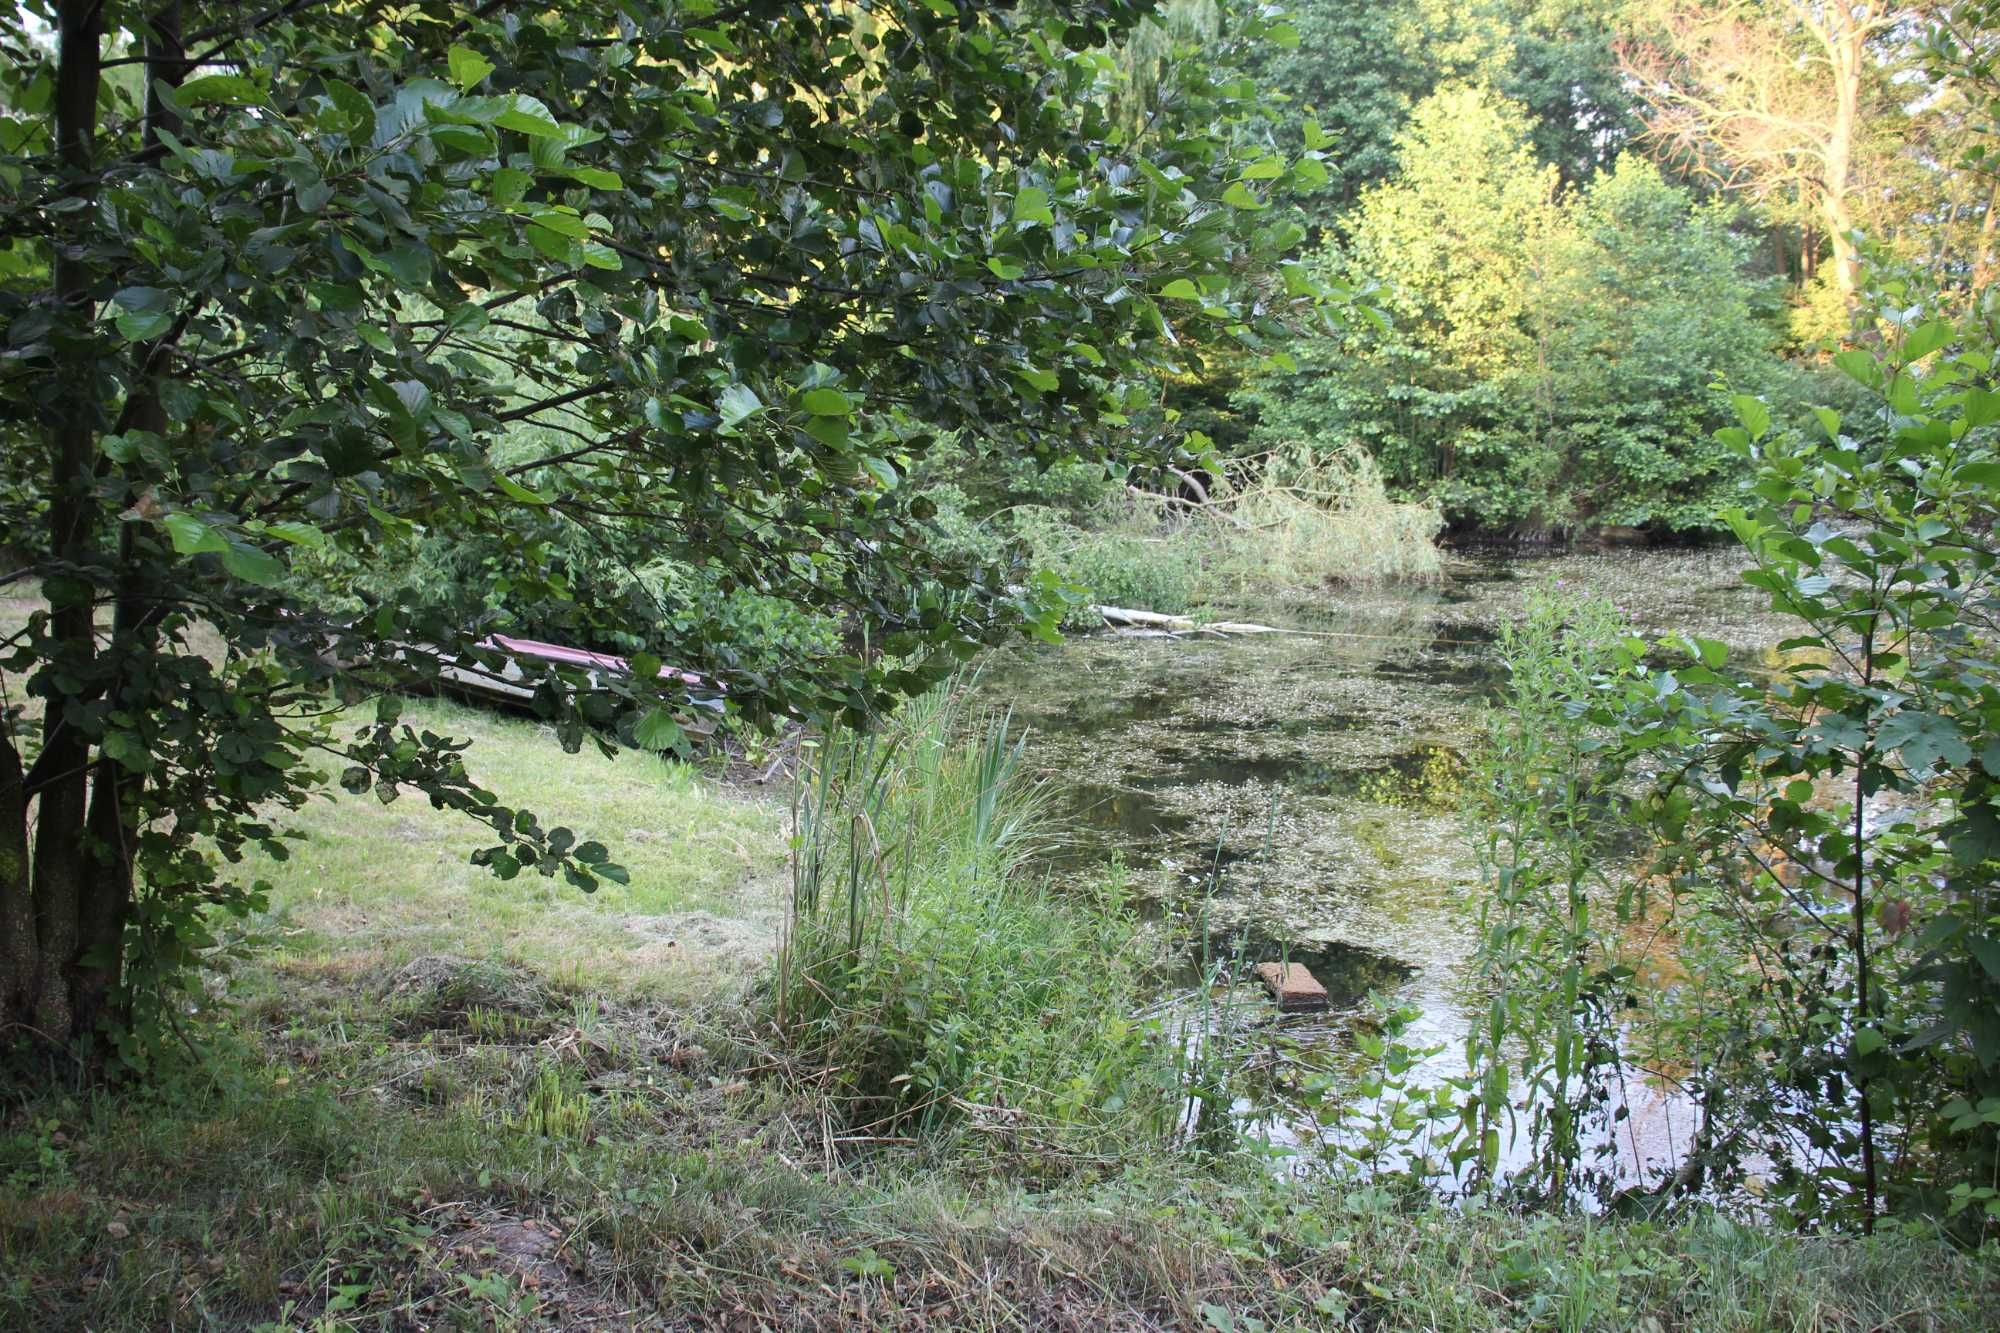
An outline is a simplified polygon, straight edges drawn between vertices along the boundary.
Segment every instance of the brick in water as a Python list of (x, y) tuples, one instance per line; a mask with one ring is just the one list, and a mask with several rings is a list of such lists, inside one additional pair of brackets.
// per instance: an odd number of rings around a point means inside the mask
[(1329, 1005), (1328, 992), (1303, 964), (1268, 962), (1256, 965), (1254, 972), (1270, 992), (1283, 1012), (1313, 1011), (1326, 1009)]

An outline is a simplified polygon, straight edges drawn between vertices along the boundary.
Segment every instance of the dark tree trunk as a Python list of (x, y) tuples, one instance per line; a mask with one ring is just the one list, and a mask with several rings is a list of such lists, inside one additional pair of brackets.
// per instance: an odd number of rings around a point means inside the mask
[[(91, 275), (84, 258), (57, 244), (53, 268), (53, 290), (60, 317), (78, 328), (78, 335), (57, 342), (61, 395), (50, 434), (49, 552), (63, 577), (45, 582), (60, 667), (72, 679), (89, 680), (94, 664), (93, 590), (81, 575), (93, 561), (96, 506), (90, 490), (94, 462), (98, 369), (93, 341), (79, 334), (91, 320)], [(91, 744), (70, 715), (66, 699), (53, 691), (47, 700), (42, 751), (33, 768), (34, 834), (31, 867), (37, 956), (30, 1023), (46, 1038), (65, 1041), (76, 1034), (70, 975), (81, 950), (79, 907), (89, 888), (84, 840)], [(100, 75), (101, 0), (65, 0), (58, 13), (59, 48), (55, 95), (56, 149), (74, 195), (90, 195)]]
[(0, 1045), (4, 1045), (6, 1032), (31, 1021), (38, 954), (31, 894), (26, 796), (22, 761), (13, 739), (0, 722)]

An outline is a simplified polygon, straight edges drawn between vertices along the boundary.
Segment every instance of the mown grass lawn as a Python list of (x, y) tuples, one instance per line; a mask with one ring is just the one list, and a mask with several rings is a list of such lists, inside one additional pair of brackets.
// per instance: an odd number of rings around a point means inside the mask
[(372, 797), (317, 798), (287, 823), (302, 835), (286, 862), (257, 858), (250, 872), (271, 884), (269, 927), (281, 937), (279, 960), (310, 963), (365, 958), (389, 968), (426, 954), (511, 962), (592, 992), (616, 996), (707, 996), (731, 978), (747, 981), (776, 942), (785, 870), (781, 803), (762, 791), (723, 788), (676, 760), (628, 750), (608, 760), (592, 746), (564, 755), (551, 729), (535, 721), (433, 701), (406, 706), (402, 722), (473, 741), (466, 760), (473, 776), (507, 802), (534, 810), (546, 826), (564, 825), (603, 843), (630, 875), (629, 886), (606, 882), (590, 895), (530, 871), (504, 883), (468, 861), (472, 851), (491, 841), (484, 827), (409, 793), (385, 806)]
[(1848, 1242), (1788, 1238), (1698, 1215), (1667, 1226), (1465, 1211), (1350, 1180), (1289, 1181), (1253, 1154), (1206, 1159), (1148, 1150), (1053, 1164), (1029, 1137), (855, 1142), (762, 1026), (759, 992), (785, 882), (785, 814), (776, 796), (723, 787), (695, 770), (640, 754), (567, 756), (537, 724), (432, 702), (412, 705), (412, 722), (474, 738), (473, 770), (504, 797), (606, 842), (633, 880), (589, 896), (531, 874), (503, 884), (465, 865), (479, 830), (414, 799), (316, 801), (296, 822), (303, 835), (290, 861), (248, 867), (271, 884), (269, 915), (252, 923), (252, 949), (227, 977), (228, 1009), (189, 1032), (203, 1054), (143, 1086), (89, 1088), (60, 1066), (0, 1095), (0, 1327), (21, 1328), (1412, 1329), (1984, 1329), (2000, 1322), (1995, 1263), (1921, 1234)]

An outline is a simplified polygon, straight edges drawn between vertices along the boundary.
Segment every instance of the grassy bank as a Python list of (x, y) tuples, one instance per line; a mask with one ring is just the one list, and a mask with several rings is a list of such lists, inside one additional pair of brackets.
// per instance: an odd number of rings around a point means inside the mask
[[(823, 851), (820, 908), (789, 923), (784, 971), (777, 970), (785, 811), (653, 758), (567, 756), (535, 726), (427, 704), (425, 722), (477, 736), (472, 760), (494, 786), (605, 839), (634, 882), (589, 898), (529, 878), (493, 883), (461, 865), (473, 834), (411, 802), (315, 805), (294, 860), (275, 867), (263, 945), (229, 979), (234, 1009), (198, 1032), (205, 1058), (150, 1089), (107, 1092), (70, 1087), (0, 1099), (0, 1327), (567, 1328), (1973, 1329), (2000, 1318), (1996, 1266), (1918, 1233), (1854, 1242), (1778, 1236), (1700, 1215), (1665, 1225), (1450, 1209), (1335, 1175), (1288, 1179), (1254, 1148), (1196, 1154), (1146, 1106), (1177, 1077), (1173, 1055), (1124, 1019), (1147, 958), (1144, 936), (1117, 902), (1050, 894), (1018, 853), (1033, 840), (1032, 805), (992, 799), (1012, 744), (999, 728), (956, 746), (913, 724), (890, 751), (828, 747), (799, 847)], [(815, 1002), (779, 1008), (777, 976)], [(925, 1094), (903, 1093), (893, 1069), (919, 1071)], [(926, 1116), (940, 1090), (964, 1104)]]

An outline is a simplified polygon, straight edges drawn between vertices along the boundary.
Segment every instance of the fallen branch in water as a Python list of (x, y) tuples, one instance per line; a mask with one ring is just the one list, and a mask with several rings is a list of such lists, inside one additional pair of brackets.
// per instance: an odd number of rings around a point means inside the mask
[(1192, 618), (1149, 611), (1093, 604), (1088, 610), (1102, 617), (1108, 628), (1125, 633), (1150, 633), (1178, 636), (1184, 634), (1206, 634), (1224, 637), (1243, 635), (1297, 633), (1291, 630), (1247, 622), (1198, 622)]

